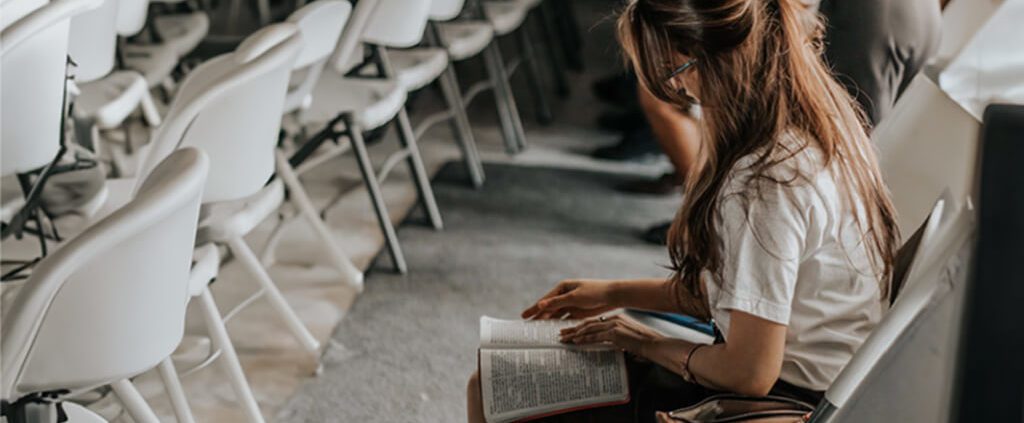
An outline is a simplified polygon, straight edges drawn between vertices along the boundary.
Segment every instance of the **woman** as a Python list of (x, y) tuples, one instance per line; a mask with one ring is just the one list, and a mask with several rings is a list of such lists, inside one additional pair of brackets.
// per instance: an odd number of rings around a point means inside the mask
[[(655, 411), (691, 405), (710, 393), (723, 391), (755, 396), (771, 393), (816, 402), (877, 323), (883, 313), (898, 237), (894, 211), (855, 103), (820, 60), (819, 25), (807, 26), (807, 14), (799, 0), (634, 0), (619, 17), (619, 39), (642, 84), (659, 99), (682, 107), (694, 101), (702, 104), (701, 168), (687, 179), (687, 196), (671, 227), (668, 245), (673, 273), (667, 280), (565, 280), (523, 313), (526, 318), (589, 318), (563, 334), (563, 341), (578, 344), (610, 342), (641, 359), (630, 364), (635, 370), (645, 362), (655, 363), (648, 370), (631, 372), (634, 400), (626, 406), (594, 409), (559, 417), (571, 421), (652, 421)], [(705, 347), (662, 337), (625, 318), (593, 318), (623, 306), (712, 318), (724, 337), (721, 343)], [(482, 421), (478, 379), (474, 375), (469, 386), (469, 421)]]

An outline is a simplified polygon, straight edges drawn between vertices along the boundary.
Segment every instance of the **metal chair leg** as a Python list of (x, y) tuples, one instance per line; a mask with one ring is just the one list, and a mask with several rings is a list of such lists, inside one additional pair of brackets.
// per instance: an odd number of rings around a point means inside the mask
[(204, 288), (200, 296), (200, 303), (208, 333), (209, 333), (214, 349), (221, 351), (223, 362), (223, 367), (228, 374), (229, 379), (237, 398), (245, 413), (249, 422), (260, 423), (264, 421), (257, 402), (251, 390), (223, 321), (209, 288)]
[(408, 149), (409, 153), (406, 161), (414, 178), (414, 183), (417, 188), (420, 200), (425, 208), (432, 225), (436, 229), (443, 229), (443, 223), (433, 192), (430, 182), (430, 178), (425, 169), (408, 114), (404, 106), (399, 112), (397, 118), (397, 124), (399, 131), (399, 139), (403, 148)]
[(560, 56), (556, 46), (556, 40), (560, 38), (558, 33), (553, 24), (550, 9), (552, 6), (548, 0), (540, 4), (537, 9), (543, 35), (545, 39), (550, 40), (545, 46), (544, 50), (547, 54), (547, 60), (551, 68), (556, 87), (556, 91), (561, 97), (565, 98), (569, 96), (570, 92), (570, 88), (563, 60), (563, 56)]
[(526, 78), (533, 92), (538, 122), (544, 125), (551, 124), (553, 117), (550, 105), (546, 97), (544, 88), (540, 78), (540, 74), (536, 59), (536, 53), (529, 36), (528, 26), (526, 22), (516, 31), (516, 35), (520, 44), (522, 65), (525, 65)]
[(453, 63), (449, 65), (438, 81), (446, 104), (453, 114), (451, 121), (452, 128), (463, 154), (464, 159), (472, 184), (478, 188), (482, 186), (485, 178), (483, 167), (463, 101)]
[(233, 254), (259, 283), (271, 305), (284, 321), (288, 328), (304, 348), (313, 354), (318, 354), (319, 348), (319, 343), (308, 330), (288, 303), (254, 253), (241, 237), (229, 239), (227, 244)]
[(129, 414), (136, 423), (159, 423), (159, 420), (152, 408), (148, 405), (143, 397), (128, 379), (122, 379), (110, 384), (113, 390)]
[(287, 159), (280, 150), (275, 150), (275, 158), (277, 165), (277, 174), (288, 189), (290, 200), (296, 207), (311, 226), (325, 248), (333, 266), (342, 276), (343, 282), (350, 287), (361, 292), (363, 288), (363, 274), (351, 261), (346, 253), (336, 243), (329, 229), (321, 218), (316, 209)]
[(353, 149), (368, 192), (377, 215), (379, 224), (384, 235), (391, 256), (396, 269), (401, 274), (407, 273), (407, 265), (384, 201), (380, 186), (376, 176), (375, 170), (370, 160), (360, 128), (352, 123), (352, 118), (345, 116), (343, 120), (349, 133)]
[(158, 366), (158, 372), (163, 382), (173, 408), (176, 417), (179, 423), (195, 423), (183, 389), (173, 362), (170, 358), (165, 358)]
[(526, 147), (525, 134), (515, 101), (509, 83), (509, 79), (497, 41), (495, 39), (483, 52), (487, 73), (492, 85), (507, 151), (510, 154), (515, 154)]

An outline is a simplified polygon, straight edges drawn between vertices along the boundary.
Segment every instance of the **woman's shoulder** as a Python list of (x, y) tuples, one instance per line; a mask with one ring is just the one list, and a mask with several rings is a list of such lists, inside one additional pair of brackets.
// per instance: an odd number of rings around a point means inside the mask
[(748, 154), (736, 161), (731, 170), (728, 182), (722, 192), (723, 198), (737, 196), (754, 198), (780, 196), (802, 206), (818, 197), (822, 188), (826, 190), (835, 188), (822, 151), (812, 137), (796, 131), (784, 131), (770, 149), (765, 149)]

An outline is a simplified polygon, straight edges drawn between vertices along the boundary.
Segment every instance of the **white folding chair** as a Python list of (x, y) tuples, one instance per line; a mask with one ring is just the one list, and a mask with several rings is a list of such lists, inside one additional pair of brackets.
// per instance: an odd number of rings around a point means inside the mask
[[(492, 88), (506, 150), (510, 154), (515, 154), (526, 147), (526, 137), (509, 81), (509, 75), (496, 39), (495, 28), (486, 18), (478, 3), (469, 3), (465, 0), (434, 0), (440, 2), (448, 2), (444, 7), (438, 6), (437, 11), (431, 17), (438, 43), (446, 49), (451, 62), (459, 62), (482, 55), (488, 78), (470, 86), (463, 94), (463, 104), (467, 106), (482, 92)], [(468, 9), (467, 14), (473, 19), (455, 20), (459, 12), (464, 7)]]
[[(412, 3), (402, 0), (360, 0), (356, 5), (328, 65), (317, 80), (311, 105), (299, 114), (301, 126), (306, 127), (323, 125), (323, 129), (305, 141), (292, 156), (290, 160), (300, 174), (331, 158), (348, 151), (347, 147), (328, 142), (347, 137), (355, 151), (357, 161), (396, 268), (402, 274), (408, 270), (378, 182), (385, 179), (392, 169), (404, 160), (410, 169), (421, 201), (434, 228), (441, 229), (443, 224), (404, 104), (408, 94), (385, 65), (383, 78), (366, 78), (345, 76), (353, 67), (353, 55), (359, 48), (365, 33), (377, 16), (391, 16), (401, 10), (404, 15), (401, 25), (390, 28), (390, 40), (397, 45), (412, 46), (420, 41), (426, 22), (427, 0), (418, 0)], [(387, 158), (378, 172), (370, 160), (362, 132), (382, 127), (392, 121), (397, 121), (399, 140), (402, 148)]]
[[(2, 204), (4, 219), (4, 236), (20, 236), (26, 222), (32, 218), (41, 234), (43, 225), (38, 208), (39, 194), (64, 151), (62, 142), (68, 41), (69, 19), (99, 5), (99, 0), (61, 0), (48, 3), (37, 0), (9, 0), (0, 5), (0, 37), (4, 41), (0, 45), (0, 90), (3, 94), (0, 98), (0, 172), (3, 176), (17, 175), (22, 186), (23, 197), (6, 201)], [(46, 238), (40, 235), (41, 251), (46, 254)]]
[[(219, 354), (237, 398), (249, 421), (262, 421), (262, 415), (224, 326), (235, 314), (260, 296), (266, 296), (304, 348), (313, 353), (318, 351), (319, 345), (289, 306), (242, 237), (282, 204), (284, 192), (279, 179), (264, 186), (274, 170), (274, 149), (288, 72), (302, 42), (293, 25), (281, 24), (265, 28), (246, 39), (234, 52), (213, 58), (189, 73), (167, 112), (167, 119), (155, 130), (137, 175), (147, 175), (154, 164), (179, 148), (194, 145), (210, 155), (211, 168), (204, 194), (198, 244), (203, 246), (195, 250), (193, 270), (189, 284), (189, 295), (198, 299), (213, 347), (210, 357), (185, 373), (191, 373), (212, 362), (212, 358)], [(212, 244), (226, 245), (256, 279), (262, 289), (222, 317), (207, 286), (216, 277), (219, 264), (219, 254)], [(99, 211), (100, 216), (129, 198), (139, 179), (108, 179), (108, 204)]]
[[(484, 181), (484, 172), (458, 83), (458, 79), (445, 49), (440, 47), (436, 28), (428, 26), (425, 36), (430, 46), (407, 48), (387, 48), (384, 59), (392, 69), (395, 77), (408, 93), (419, 90), (436, 81), (446, 105), (446, 109), (423, 118), (413, 132), (416, 138), (420, 139), (432, 126), (445, 121), (450, 122), (452, 131), (462, 154), (470, 180), (475, 187), (481, 187)], [(383, 33), (386, 29), (395, 27), (397, 16), (378, 14), (368, 30), (368, 43), (388, 47), (391, 42), (389, 34)], [(431, 0), (429, 16), (456, 16), (462, 8), (462, 0)], [(382, 54), (378, 48), (375, 54)]]
[[(484, 16), (491, 24), (494, 29), (496, 37), (515, 37), (519, 47), (519, 55), (507, 61), (507, 73), (511, 77), (520, 69), (525, 68), (527, 82), (531, 89), (537, 115), (537, 120), (542, 124), (549, 124), (553, 118), (550, 104), (547, 99), (540, 76), (537, 53), (534, 47), (534, 43), (530, 36), (528, 18), (536, 16), (540, 9), (541, 0), (469, 0), (471, 5), (478, 1)], [(552, 45), (548, 45), (549, 52)]]
[[(943, 421), (942, 415), (948, 408), (948, 403), (940, 399), (949, 386), (953, 357), (957, 328), (953, 317), (963, 293), (967, 257), (975, 231), (975, 215), (969, 203), (957, 208), (955, 199), (950, 198), (936, 203), (933, 213), (926, 223), (921, 246), (917, 253), (903, 290), (886, 314), (833, 382), (812, 414), (811, 422), (911, 421), (916, 422)], [(897, 395), (900, 401), (890, 401)]]
[(80, 93), (74, 98), (73, 109), (76, 123), (83, 128), (78, 141), (102, 155), (109, 154), (115, 166), (115, 172), (122, 171), (125, 166), (123, 158), (116, 149), (106, 151), (100, 131), (118, 129), (134, 111), (141, 109), (145, 121), (152, 127), (159, 125), (161, 119), (143, 76), (135, 71), (114, 70), (116, 53), (118, 18), (120, 0), (104, 0), (99, 8), (72, 19), (69, 47), (69, 55), (76, 64), (75, 83)]
[(202, 152), (187, 148), (169, 157), (154, 169), (133, 200), (86, 230), (39, 263), (3, 318), (1, 397), (11, 404), (39, 399), (46, 403), (56, 403), (72, 395), (109, 384), (135, 421), (148, 423), (160, 421), (128, 379), (157, 366), (167, 386), (180, 421), (192, 421), (173, 364), (168, 358), (183, 337), (190, 262), (208, 162)]
[(200, 243), (210, 242), (225, 245), (258, 282), (262, 289), (241, 304), (241, 308), (261, 296), (265, 296), (303, 347), (315, 355), (319, 349), (319, 344), (288, 304), (243, 237), (281, 206), (285, 189), (279, 179), (270, 180), (275, 168), (275, 150), (289, 74), (303, 43), (296, 27), (288, 22), (269, 26), (248, 37), (234, 52), (216, 57), (197, 67), (182, 84), (168, 114), (181, 117), (158, 128), (150, 151), (139, 173), (145, 175), (153, 162), (180, 147), (195, 146), (210, 155), (211, 168), (203, 201), (203, 214), (198, 237)]
[[(334, 50), (342, 30), (351, 12), (351, 4), (342, 0), (319, 0), (304, 7), (292, 14), (287, 20), (297, 26), (303, 38), (303, 48), (294, 65), (283, 112), (288, 123), (296, 123), (302, 120), (300, 116), (312, 101), (313, 90), (328, 58)], [(326, 249), (332, 264), (350, 286), (358, 291), (362, 291), (362, 272), (353, 264), (344, 251), (340, 248), (303, 187), (296, 172), (282, 150), (278, 149), (275, 153), (276, 172), (289, 192), (290, 203), (296, 207), (299, 213), (310, 225)], [(282, 212), (277, 225), (272, 232), (262, 255), (262, 264), (268, 268), (274, 261), (274, 251), (292, 215)]]
[[(118, 45), (118, 56), (123, 67), (138, 71), (145, 79), (149, 88), (162, 87), (168, 95), (173, 87), (172, 74), (179, 64), (179, 55), (169, 43), (132, 43), (122, 40)], [(150, 0), (119, 0), (117, 23), (117, 34), (122, 37), (130, 37), (141, 33), (146, 23)]]
[(206, 11), (194, 6), (187, 0), (152, 0), (152, 3), (178, 6), (182, 5), (186, 12), (178, 13), (159, 14), (152, 19), (152, 30), (151, 37), (153, 42), (158, 42), (170, 46), (179, 58), (184, 58), (198, 47), (210, 30), (210, 18)]

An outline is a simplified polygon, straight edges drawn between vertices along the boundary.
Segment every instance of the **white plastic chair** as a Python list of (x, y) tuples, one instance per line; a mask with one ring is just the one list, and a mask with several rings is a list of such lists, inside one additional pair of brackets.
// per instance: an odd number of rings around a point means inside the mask
[(284, 190), (279, 178), (265, 184), (273, 176), (275, 165), (275, 149), (289, 73), (303, 43), (294, 24), (284, 23), (269, 26), (248, 37), (234, 52), (211, 59), (192, 71), (182, 86), (168, 114), (182, 117), (158, 128), (153, 147), (140, 174), (145, 174), (150, 164), (177, 148), (188, 146), (198, 147), (209, 154), (212, 163), (203, 202), (203, 218), (200, 223), (199, 238), (201, 243), (210, 242), (226, 245), (260, 285), (261, 290), (241, 305), (247, 305), (257, 297), (265, 296), (303, 347), (316, 355), (319, 344), (288, 304), (243, 237), (277, 209), (283, 201)]
[(975, 215), (969, 202), (958, 209), (953, 199), (935, 204), (935, 213), (941, 213), (940, 224), (933, 224), (934, 213), (926, 225), (935, 228), (926, 249), (919, 251), (903, 292), (826, 392), (823, 400), (812, 414), (812, 423), (879, 421), (923, 422), (943, 421), (942, 416), (948, 408), (948, 402), (941, 399), (949, 387), (957, 329), (954, 317), (962, 297), (967, 257), (975, 231)]
[(206, 11), (190, 6), (187, 0), (152, 0), (153, 3), (179, 4), (185, 3), (187, 11), (183, 13), (164, 14), (155, 16), (152, 22), (154, 39), (152, 41), (169, 45), (179, 58), (183, 58), (196, 49), (207, 35), (210, 28), (210, 18)]
[[(179, 64), (179, 55), (169, 43), (138, 43), (120, 42), (118, 45), (121, 62), (125, 68), (138, 71), (145, 79), (149, 88), (153, 88), (159, 86), (163, 87), (168, 95), (173, 87), (172, 74)], [(123, 37), (130, 37), (139, 34), (143, 29), (147, 21), (149, 0), (118, 0), (117, 34)]]
[[(481, 187), (484, 181), (484, 171), (460, 90), (455, 70), (448, 57), (447, 51), (439, 46), (436, 28), (428, 26), (425, 36), (431, 46), (400, 49), (390, 48), (386, 50), (385, 59), (394, 72), (395, 79), (410, 93), (437, 82), (447, 108), (422, 119), (419, 125), (415, 127), (413, 132), (418, 140), (434, 125), (445, 121), (449, 121), (464, 160), (470, 180), (475, 187)], [(391, 14), (377, 13), (368, 33), (368, 42), (376, 42), (384, 46), (395, 44), (393, 40), (374, 33), (396, 26), (395, 16)], [(462, 1), (438, 0), (430, 0), (429, 16), (456, 17), (462, 7)]]
[[(319, 0), (303, 7), (286, 19), (298, 27), (303, 39), (303, 48), (294, 65), (283, 111), (286, 121), (295, 122), (301, 121), (300, 115), (312, 102), (313, 89), (329, 57), (334, 50), (342, 30), (348, 20), (352, 7), (348, 2), (341, 0)], [(303, 187), (295, 170), (279, 148), (276, 152), (276, 172), (289, 192), (288, 197), (301, 215), (311, 226), (326, 249), (332, 264), (350, 287), (362, 291), (362, 272), (353, 264), (344, 251), (340, 248)], [(261, 261), (266, 268), (274, 262), (274, 252), (290, 216), (281, 212), (281, 217), (266, 246)]]
[[(507, 62), (510, 78), (520, 69), (525, 68), (527, 82), (531, 88), (538, 120), (542, 124), (549, 124), (553, 119), (551, 107), (546, 97), (540, 75), (537, 53), (530, 35), (529, 20), (546, 22), (545, 16), (538, 15), (543, 9), (539, 0), (469, 0), (473, 2), (479, 1), (484, 17), (491, 23), (497, 37), (516, 37), (519, 47), (519, 55)], [(550, 39), (551, 32), (541, 34), (550, 41), (544, 44), (550, 53), (548, 57), (554, 70), (555, 81), (560, 92), (567, 90), (563, 75), (559, 68), (560, 63), (553, 52), (554, 39)]]
[[(404, 160), (410, 169), (421, 201), (435, 229), (442, 229), (443, 223), (416, 142), (416, 138), (404, 105), (408, 94), (385, 65), (383, 78), (345, 77), (353, 65), (353, 54), (358, 50), (363, 39), (382, 41), (386, 38), (397, 45), (410, 46), (418, 43), (426, 23), (427, 0), (419, 0), (411, 3), (404, 0), (360, 0), (356, 5), (327, 67), (317, 81), (312, 102), (299, 116), (302, 127), (323, 126), (322, 130), (307, 140), (290, 159), (300, 174), (330, 158), (346, 152), (348, 148), (324, 142), (347, 137), (356, 154), (356, 158), (396, 268), (401, 273), (407, 272), (407, 266), (387, 210), (379, 184), (397, 164)], [(402, 148), (385, 160), (378, 172), (370, 160), (363, 137), (363, 131), (381, 127), (396, 119), (399, 137)], [(366, 36), (376, 16), (387, 16), (400, 10), (405, 14), (401, 25)]]
[(168, 358), (182, 338), (188, 290), (189, 268), (203, 187), (208, 164), (204, 154), (194, 149), (187, 149), (170, 156), (157, 167), (141, 187), (133, 200), (86, 230), (37, 264), (3, 319), (2, 358), (2, 397), (11, 402), (41, 394), (50, 402), (60, 401), (70, 395), (109, 384), (136, 422), (158, 422), (157, 418), (128, 378), (158, 366), (176, 410), (185, 412), (178, 417), (190, 422), (191, 417), (172, 363)]
[[(436, 41), (447, 50), (449, 58), (452, 62), (458, 62), (479, 56), (483, 58), (488, 78), (469, 87), (463, 94), (463, 103), (467, 106), (482, 92), (488, 89), (493, 89), (499, 119), (506, 150), (510, 154), (517, 153), (526, 147), (526, 137), (511, 88), (509, 74), (496, 39), (494, 26), (484, 17), (482, 8), (464, 4), (467, 0), (434, 0), (441, 2), (453, 2), (445, 7), (438, 6), (438, 13), (431, 16), (432, 26), (436, 27)], [(456, 9), (456, 5), (465, 6), (473, 19), (463, 20), (449, 20), (454, 18), (451, 11)]]
[[(280, 24), (262, 29), (245, 40), (234, 52), (211, 59), (189, 73), (168, 111), (166, 120), (156, 129), (137, 175), (147, 175), (156, 163), (179, 148), (193, 146), (208, 153), (211, 167), (204, 192), (202, 212), (195, 261), (189, 285), (190, 296), (199, 299), (202, 312), (214, 349), (212, 354), (219, 353), (233, 389), (249, 421), (262, 421), (262, 416), (225, 328), (225, 323), (239, 310), (261, 296), (266, 296), (303, 347), (315, 354), (320, 346), (287, 303), (242, 237), (278, 208), (283, 200), (284, 193), (280, 180), (264, 185), (274, 171), (274, 150), (288, 73), (302, 43), (295, 27), (290, 24)], [(211, 244), (225, 244), (261, 285), (258, 292), (222, 318), (207, 285), (216, 277), (220, 256)], [(111, 193), (102, 213), (128, 198), (137, 184), (137, 179), (107, 180)], [(202, 361), (202, 367), (213, 360)]]
[[(22, 197), (2, 204), (5, 225), (5, 236), (14, 233), (17, 237), (25, 221), (31, 218), (35, 220), (38, 229), (43, 229), (40, 213), (33, 204), (38, 201), (39, 193), (63, 152), (61, 123), (64, 111), (66, 59), (71, 18), (99, 5), (99, 0), (61, 0), (48, 3), (36, 0), (9, 0), (0, 5), (0, 40), (0, 66), (3, 70), (0, 74), (0, 132), (0, 175), (5, 176), (18, 174), (25, 186), (31, 186)], [(46, 238), (40, 237), (41, 252), (46, 253)], [(32, 183), (29, 174), (38, 173)]]
[[(69, 56), (76, 62), (75, 81), (80, 92), (74, 100), (74, 116), (83, 126), (88, 128), (91, 140), (84, 144), (95, 149), (100, 154), (106, 154), (100, 131), (119, 128), (133, 111), (141, 109), (145, 121), (151, 126), (159, 125), (161, 119), (143, 76), (135, 71), (115, 71), (118, 11), (121, 0), (104, 0), (101, 7), (72, 19), (69, 47)], [(111, 157), (118, 168), (125, 166), (112, 149)]]

